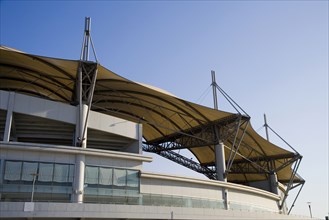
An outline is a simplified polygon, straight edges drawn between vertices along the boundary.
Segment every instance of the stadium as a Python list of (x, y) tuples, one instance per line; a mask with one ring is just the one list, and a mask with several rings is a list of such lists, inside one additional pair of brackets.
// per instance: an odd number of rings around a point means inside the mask
[[(293, 148), (287, 150), (270, 142), (262, 137), (251, 127), (249, 115), (242, 110), (216, 83), (214, 73), (213, 80), (215, 108), (206, 107), (179, 98), (160, 89), (129, 80), (105, 68), (96, 61), (89, 61), (90, 44), (94, 50), (89, 31), (90, 21), (87, 17), (83, 46), (80, 60), (67, 60), (29, 54), (1, 45), (0, 60), (0, 204), (2, 219), (203, 219), (309, 219), (305, 217), (289, 215), (291, 208), (285, 204), (289, 191), (298, 187), (300, 191), (305, 181), (297, 172), (302, 156)], [(147, 172), (143, 170), (143, 163), (152, 163), (152, 157), (143, 155), (143, 151), (157, 154), (206, 176), (208, 180), (161, 173)], [(237, 113), (226, 112), (217, 109), (216, 102), (217, 89), (237, 108)], [(194, 160), (179, 153), (182, 148), (194, 154)]]

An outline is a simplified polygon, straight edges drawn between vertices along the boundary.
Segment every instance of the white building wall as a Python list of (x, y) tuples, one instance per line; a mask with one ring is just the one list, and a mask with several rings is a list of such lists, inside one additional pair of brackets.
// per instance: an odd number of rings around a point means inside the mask
[[(14, 112), (38, 117), (50, 119), (67, 123), (72, 124), (76, 124), (77, 120), (77, 108), (78, 107), (62, 103), (34, 97), (17, 93), (15, 93), (14, 107), (13, 110)], [(139, 124), (122, 119), (112, 116), (91, 111), (89, 118), (88, 127), (94, 129), (122, 136), (131, 139), (135, 140), (139, 140), (140, 136), (139, 131)], [(8, 108), (10, 92), (0, 90), (0, 109), (7, 110)]]
[(229, 190), (229, 203), (231, 204), (235, 203), (236, 204), (247, 204), (254, 207), (259, 208), (266, 209), (278, 212), (278, 203), (277, 205), (278, 200), (270, 199), (267, 197), (256, 193), (248, 192), (241, 192), (241, 190), (240, 190), (233, 189)]
[(30, 151), (28, 148), (24, 150), (12, 148), (14, 149), (6, 148), (7, 149), (1, 148), (1, 159), (11, 160), (32, 161), (44, 162), (55, 163), (67, 163), (74, 164), (75, 162), (75, 155), (73, 154), (68, 154), (57, 152), (34, 151)]
[(254, 209), (267, 210), (271, 212), (278, 212), (278, 208), (277, 203), (280, 199), (280, 197), (272, 193), (254, 188), (235, 184), (218, 181), (196, 179), (169, 175), (149, 173), (142, 173), (141, 184), (141, 193), (157, 194), (164, 195), (171, 195), (191, 197), (202, 198), (212, 200), (222, 200), (223, 190), (228, 190), (228, 202), (232, 210), (233, 209), (250, 210)]
[(85, 162), (86, 165), (91, 165), (109, 167), (117, 167), (133, 169), (140, 170), (142, 167), (142, 161), (129, 160), (125, 159), (115, 158), (110, 157), (105, 159), (106, 158), (102, 158), (95, 156), (87, 156)]
[(161, 179), (162, 175), (158, 175), (158, 179), (155, 175), (154, 178), (145, 177), (142, 173), (141, 186), (141, 193), (153, 194), (172, 195), (180, 196), (193, 197), (207, 199), (222, 200), (222, 188), (217, 186), (208, 186), (206, 187), (202, 184), (201, 184), (179, 180), (171, 179)]
[[(15, 97), (14, 112), (30, 115), (51, 119), (68, 123), (72, 124), (76, 124), (76, 107), (61, 103), (51, 101), (44, 99), (34, 97), (20, 94), (16, 93)], [(2, 94), (5, 91), (1, 91)]]
[(138, 132), (138, 124), (122, 119), (107, 115), (92, 111), (91, 111), (89, 116), (88, 127), (94, 129), (99, 130), (113, 134), (115, 134), (133, 139), (138, 140), (139, 137)]

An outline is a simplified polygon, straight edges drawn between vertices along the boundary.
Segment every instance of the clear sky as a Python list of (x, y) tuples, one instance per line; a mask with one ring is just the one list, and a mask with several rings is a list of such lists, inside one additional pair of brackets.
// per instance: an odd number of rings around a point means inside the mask
[[(143, 1), (1, 1), (0, 5), (0, 37), (1, 44), (29, 53), (76, 60), (80, 57), (85, 16), (90, 16), (92, 20), (92, 37), (100, 63), (109, 69), (129, 79), (159, 87), (187, 100), (212, 107), (212, 98), (209, 88), (211, 81), (210, 70), (216, 70), (218, 84), (236, 100), (251, 117), (252, 126), (264, 136), (263, 113), (267, 114), (268, 124), (304, 156), (298, 173), (307, 181), (292, 213), (300, 215), (309, 215), (307, 202), (311, 202), (314, 216), (321, 218), (328, 214), (328, 10), (328, 1)], [(154, 166), (145, 165), (146, 169), (191, 176), (199, 176), (156, 157)], [(221, 109), (232, 111), (223, 99), (219, 97), (219, 105)], [(270, 134), (271, 141), (285, 148), (285, 146)], [(290, 193), (289, 204), (291, 204), (295, 193)]]

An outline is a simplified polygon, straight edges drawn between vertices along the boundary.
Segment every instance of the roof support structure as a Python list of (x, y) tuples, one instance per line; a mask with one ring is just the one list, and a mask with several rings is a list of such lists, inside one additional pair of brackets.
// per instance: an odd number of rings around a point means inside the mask
[[(268, 138), (268, 128), (287, 145), (294, 151), (295, 151), (295, 155), (294, 157), (289, 159), (279, 167), (274, 169), (273, 171), (276, 172), (279, 170), (284, 168), (289, 165), (294, 163), (294, 166), (292, 174), (289, 181), (287, 185), (287, 189), (285, 191), (284, 197), (279, 205), (279, 209), (282, 210), (289, 193), (289, 191), (295, 188), (300, 186), (300, 188), (288, 212), (289, 215), (305, 183), (305, 181), (297, 172), (302, 159), (302, 156), (285, 140), (267, 124), (266, 117), (264, 113), (264, 118), (265, 122), (264, 126), (265, 126), (267, 138)], [(296, 184), (295, 179), (296, 175), (299, 181)]]
[[(174, 150), (183, 149), (189, 149), (197, 147), (209, 147), (213, 150), (214, 146), (223, 140), (228, 143), (229, 155), (226, 159), (226, 167), (225, 175), (234, 174), (259, 174), (266, 175), (265, 178), (269, 178), (274, 172), (278, 172), (286, 167), (299, 161), (300, 157), (299, 152), (289, 154), (270, 156), (266, 155), (264, 151), (257, 151), (254, 146), (250, 146), (246, 143), (242, 143), (250, 122), (250, 118), (245, 111), (214, 82), (214, 72), (212, 71), (213, 88), (217, 88), (230, 103), (238, 112), (234, 118), (222, 120), (215, 123), (209, 123), (183, 131), (177, 132), (170, 135), (159, 138), (150, 142), (144, 142), (144, 151), (153, 152), (165, 157), (191, 169), (209, 176), (209, 169), (215, 172), (216, 166), (214, 162), (206, 164), (199, 164), (192, 160), (186, 159), (183, 163), (180, 159), (184, 157), (172, 151)], [(292, 178), (292, 184), (299, 182), (294, 178)], [(217, 179), (217, 175), (212, 174), (211, 177)], [(237, 154), (242, 159), (236, 159)], [(244, 153), (240, 154), (240, 148)], [(289, 179), (284, 183), (290, 183)], [(244, 113), (247, 115), (242, 115), (240, 111)], [(262, 150), (260, 145), (255, 141), (260, 148)], [(199, 167), (196, 170), (195, 166)], [(215, 97), (217, 95), (214, 91)], [(267, 125), (270, 130), (271, 128)]]
[[(235, 143), (231, 150), (230, 159), (226, 161), (231, 167), (234, 159), (238, 152), (239, 147), (241, 143), (247, 127), (249, 123), (249, 118), (246, 118), (241, 115), (237, 115), (233, 118), (227, 118), (226, 120), (222, 120), (213, 125), (211, 124), (207, 126), (199, 127), (193, 130), (189, 130), (169, 136), (150, 142), (144, 142), (143, 149), (144, 151), (156, 153), (166, 158), (174, 161), (195, 171), (203, 174), (212, 179), (217, 179), (218, 177), (215, 173), (214, 164), (203, 165), (187, 158), (186, 159), (181, 155), (172, 151), (174, 150), (198, 147), (210, 147), (219, 144), (220, 140), (225, 140), (232, 137)], [(228, 170), (224, 170), (226, 171), (224, 175), (226, 177)], [(241, 130), (244, 132), (239, 132)]]
[[(209, 171), (215, 172), (215, 166), (214, 162), (206, 164), (200, 164), (187, 158), (185, 158), (172, 150), (189, 149), (196, 147), (211, 147), (218, 143), (214, 130), (219, 130), (219, 133), (224, 137), (223, 139), (231, 143), (230, 146), (226, 146), (230, 151), (228, 159), (226, 161), (227, 166), (226, 175), (233, 174), (265, 174), (267, 179), (271, 173), (279, 171), (299, 160), (300, 156), (298, 153), (294, 154), (295, 153), (281, 155), (269, 156), (257, 151), (251, 146), (249, 146), (242, 142), (248, 125), (249, 125), (249, 118), (238, 114), (237, 117), (219, 121), (214, 125), (205, 125), (188, 130), (175, 133), (169, 136), (165, 136), (151, 142), (145, 141), (143, 147), (144, 151), (152, 152), (171, 160), (198, 172), (203, 174), (212, 179), (217, 179), (216, 173), (209, 175)], [(245, 151), (250, 150), (246, 157), (238, 152), (241, 147)], [(236, 159), (237, 154), (242, 159)], [(296, 183), (294, 179), (292, 183)]]
[(302, 190), (305, 183), (305, 181), (303, 181), (301, 182), (296, 184), (290, 189), (293, 189), (300, 186), (299, 190), (290, 208), (288, 212), (288, 216), (289, 215), (295, 204), (295, 203), (297, 200), (301, 191)]
[[(228, 173), (229, 173), (232, 166), (235, 158), (237, 154), (242, 141), (244, 136), (246, 132), (246, 130), (249, 124), (249, 117), (247, 121), (243, 122), (241, 120), (241, 116), (240, 114), (238, 125), (237, 123), (236, 131), (233, 143), (231, 147), (229, 156), (227, 160), (225, 175), (226, 177)], [(239, 133), (240, 128), (244, 129), (243, 130), (244, 131)], [(243, 127), (244, 125), (244, 128)]]
[[(220, 137), (218, 128), (214, 127), (214, 133), (218, 143), (214, 145), (215, 155), (215, 164), (216, 170), (217, 180), (226, 182), (227, 180), (226, 174), (227, 166), (225, 163), (226, 162), (225, 155), (225, 148), (222, 137)], [(211, 71), (212, 79), (213, 95), (214, 105), (214, 109), (218, 110), (218, 104), (217, 95), (216, 84), (217, 86), (215, 75), (215, 71)], [(239, 127), (239, 122), (237, 126)]]
[(218, 143), (218, 139), (216, 136), (215, 130), (219, 130), (220, 139), (226, 140), (228, 138), (235, 135), (235, 127), (239, 124), (239, 120), (245, 121), (249, 119), (244, 117), (240, 119), (240, 115), (236, 115), (233, 117), (227, 117), (217, 121), (203, 125), (198, 126), (191, 129), (184, 130), (171, 134), (173, 135), (164, 136), (155, 140), (146, 142), (145, 144), (157, 146), (162, 146), (157, 150), (159, 151), (174, 150), (186, 148), (200, 147), (205, 146), (210, 146)]
[[(296, 174), (297, 176), (297, 171), (299, 167), (302, 157), (300, 157), (296, 162), (294, 166), (292, 174), (289, 182), (283, 198), (279, 207), (281, 211), (282, 209), (285, 204), (285, 202), (288, 196), (290, 190), (296, 187), (298, 187), (293, 185)], [(306, 183), (305, 182), (304, 180), (302, 184)]]
[[(282, 169), (292, 164), (297, 161), (300, 157), (300, 155), (279, 155), (276, 157), (271, 157), (271, 159), (267, 158), (268, 157), (245, 158), (237, 160), (235, 160), (230, 169), (229, 173), (265, 173), (269, 174), (272, 172), (277, 172)], [(275, 167), (275, 165), (271, 165), (276, 161), (280, 161), (281, 163), (280, 167)]]
[[(95, 88), (97, 76), (97, 71), (98, 63), (88, 61), (89, 57), (89, 45), (91, 41), (90, 30), (90, 18), (86, 16), (85, 20), (85, 24), (84, 37), (79, 66), (77, 74), (75, 88), (76, 93), (74, 94), (79, 113), (78, 121), (76, 125), (76, 131), (75, 144), (77, 147), (86, 148), (87, 146), (87, 126)], [(81, 203), (83, 202), (84, 187), (83, 183), (85, 172), (85, 155), (76, 155), (75, 179), (73, 187), (73, 195), (72, 199), (74, 202)], [(96, 60), (96, 55), (93, 49)]]
[(209, 178), (214, 180), (217, 179), (216, 172), (215, 170), (202, 165), (171, 150), (163, 151), (159, 151), (158, 147), (145, 144), (143, 144), (143, 150), (147, 152), (150, 152), (155, 153), (159, 155), (177, 163), (197, 172), (203, 174)]
[[(88, 61), (89, 57), (89, 45), (91, 41), (90, 31), (90, 27), (91, 21), (89, 17), (85, 17), (85, 24), (84, 37), (79, 66), (77, 76), (77, 80), (75, 86), (76, 90), (75, 97), (76, 103), (79, 107), (79, 122), (77, 128), (77, 136), (75, 142), (77, 146), (82, 146), (85, 141), (86, 137), (87, 121), (88, 123), (89, 114), (91, 107), (96, 83), (97, 75), (97, 69), (98, 63)], [(95, 58), (97, 62), (95, 51), (93, 45), (92, 45), (94, 53)], [(85, 109), (84, 105), (88, 106), (86, 112)]]

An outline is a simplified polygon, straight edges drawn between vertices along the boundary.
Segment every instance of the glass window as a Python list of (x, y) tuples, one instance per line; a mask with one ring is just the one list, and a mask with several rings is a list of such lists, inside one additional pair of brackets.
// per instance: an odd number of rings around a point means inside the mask
[(9, 181), (21, 181), (19, 180), (28, 181), (33, 181), (34, 174), (36, 174), (36, 178), (39, 183), (44, 182), (46, 185), (52, 182), (63, 183), (72, 183), (74, 176), (74, 164), (61, 164), (36, 162), (22, 161), (5, 161), (4, 180)]
[(69, 173), (68, 182), (72, 182), (71, 183), (73, 182), (74, 174), (74, 165), (70, 164), (69, 167)]
[(128, 170), (127, 171), (127, 186), (130, 187), (138, 187), (139, 185), (139, 173), (138, 171)]
[(98, 184), (98, 171), (99, 171), (98, 167), (88, 166), (86, 166), (85, 179), (85, 183), (90, 184)]
[(118, 186), (126, 186), (126, 170), (120, 169), (114, 169), (113, 181), (113, 185)]
[(54, 169), (54, 177), (53, 181), (56, 182), (68, 182), (69, 169), (69, 165), (65, 164), (55, 164)]
[(45, 163), (40, 163), (39, 166), (39, 168), (38, 181), (47, 182), (51, 182), (53, 179), (53, 165), (55, 164)]
[(23, 162), (22, 176), (21, 179), (25, 181), (33, 181), (34, 176), (37, 175), (38, 163), (28, 162)]
[(6, 161), (5, 168), (5, 172), (4, 179), (7, 180), (15, 181), (16, 180), (20, 180), (22, 166), (22, 162), (12, 161)]
[(112, 185), (112, 172), (113, 174), (112, 170), (114, 169), (110, 168), (100, 167), (99, 170), (99, 184), (104, 185)]

